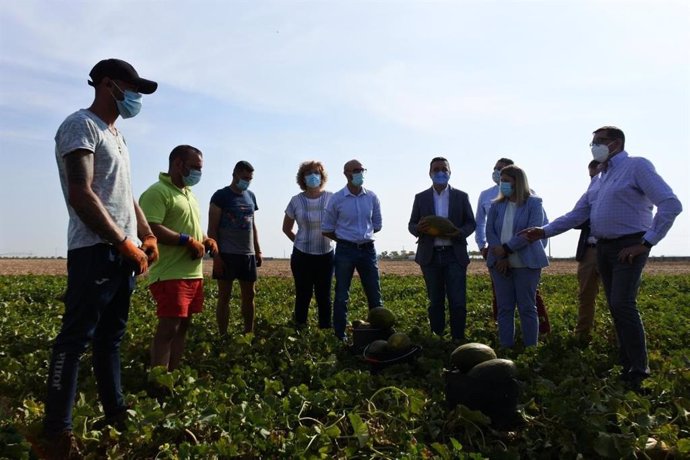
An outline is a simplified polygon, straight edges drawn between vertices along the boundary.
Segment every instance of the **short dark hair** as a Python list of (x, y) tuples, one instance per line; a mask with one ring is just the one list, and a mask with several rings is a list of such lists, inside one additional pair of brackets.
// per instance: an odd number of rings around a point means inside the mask
[(172, 164), (176, 159), (181, 158), (185, 160), (192, 154), (198, 154), (199, 156), (203, 156), (202, 152), (198, 149), (192, 146), (188, 145), (177, 145), (171, 152), (169, 156), (169, 164)]
[(240, 171), (251, 172), (255, 171), (254, 170), (253, 166), (247, 161), (243, 160), (237, 162), (233, 170), (233, 174), (234, 174)]
[(502, 163), (507, 166), (515, 164), (514, 163), (514, 161), (508, 158), (499, 158), (496, 163)]
[(448, 163), (450, 162), (445, 158), (440, 156), (433, 158), (430, 163), (430, 167), (432, 166), (434, 162), (441, 161)]
[(614, 126), (603, 126), (594, 131), (593, 134), (596, 134), (604, 131), (607, 138), (615, 140), (621, 139), (622, 143), (621, 149), (624, 149), (625, 145), (625, 135), (623, 131), (619, 128)]

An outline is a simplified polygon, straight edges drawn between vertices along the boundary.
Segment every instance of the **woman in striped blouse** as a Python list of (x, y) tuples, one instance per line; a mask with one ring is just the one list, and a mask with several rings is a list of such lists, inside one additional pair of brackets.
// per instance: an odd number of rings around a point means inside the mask
[[(291, 260), (291, 268), (294, 278), (296, 294), (294, 316), (295, 323), (299, 327), (306, 326), (309, 306), (313, 294), (315, 296), (318, 309), (318, 324), (320, 328), (330, 328), (332, 304), (331, 295), (331, 286), (333, 275), (333, 261), (334, 253), (332, 240), (323, 236), (321, 230), (322, 215), (333, 193), (323, 190), (328, 176), (322, 163), (317, 161), (308, 161), (301, 164), (297, 173), (296, 180), (302, 192), (292, 197), (286, 209), (283, 224), (283, 231), (294, 244)], [(293, 232), (295, 221), (297, 225), (297, 233)]]

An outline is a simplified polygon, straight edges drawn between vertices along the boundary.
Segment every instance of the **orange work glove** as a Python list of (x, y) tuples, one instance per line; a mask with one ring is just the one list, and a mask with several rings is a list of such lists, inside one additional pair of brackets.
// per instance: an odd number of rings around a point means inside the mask
[(212, 238), (206, 237), (203, 241), (202, 243), (204, 246), (207, 252), (209, 252), (211, 256), (215, 256), (218, 252), (218, 246), (216, 241)]
[(199, 259), (203, 257), (205, 252), (205, 248), (203, 244), (190, 236), (186, 243), (186, 245), (191, 255), (192, 259)]
[(145, 252), (138, 247), (133, 241), (128, 238), (126, 238), (115, 247), (122, 255), (125, 258), (134, 265), (135, 274), (139, 275), (146, 272), (148, 268), (148, 258)]
[(157, 261), (159, 257), (159, 251), (157, 245), (157, 238), (152, 234), (146, 234), (143, 238), (141, 250), (145, 252), (148, 258), (148, 264), (150, 265)]

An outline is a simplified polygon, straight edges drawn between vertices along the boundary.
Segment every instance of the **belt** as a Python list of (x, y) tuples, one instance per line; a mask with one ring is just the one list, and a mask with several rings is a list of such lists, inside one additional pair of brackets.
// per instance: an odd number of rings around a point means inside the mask
[(440, 252), (445, 251), (452, 250), (453, 246), (449, 245), (445, 246), (434, 246), (434, 250)]
[(598, 244), (605, 243), (611, 243), (623, 240), (630, 239), (636, 239), (640, 240), (644, 236), (646, 232), (639, 232), (635, 233), (629, 234), (613, 238), (598, 238), (597, 241)]
[(371, 241), (362, 243), (357, 243), (345, 240), (340, 240), (340, 239), (336, 241), (340, 245), (351, 247), (358, 249), (373, 249), (375, 244)]

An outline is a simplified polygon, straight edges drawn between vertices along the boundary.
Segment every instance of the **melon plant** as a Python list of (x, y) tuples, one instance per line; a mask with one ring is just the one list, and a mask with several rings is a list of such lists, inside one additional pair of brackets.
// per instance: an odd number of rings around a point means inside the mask
[(367, 321), (370, 323), (373, 328), (380, 329), (387, 329), (393, 327), (395, 323), (395, 317), (391, 311), (384, 307), (377, 307), (369, 310), (368, 317)]
[(484, 344), (478, 343), (467, 343), (456, 348), (451, 355), (451, 361), (452, 365), (463, 373), (470, 371), (474, 366), (483, 362), (497, 358), (495, 351), (490, 347)]

